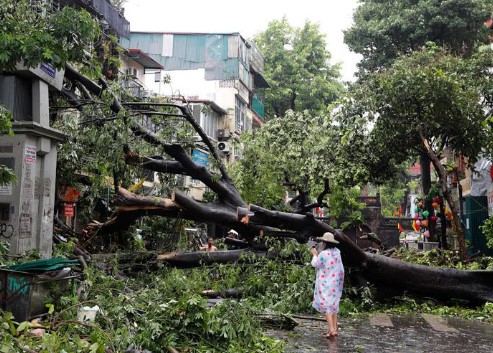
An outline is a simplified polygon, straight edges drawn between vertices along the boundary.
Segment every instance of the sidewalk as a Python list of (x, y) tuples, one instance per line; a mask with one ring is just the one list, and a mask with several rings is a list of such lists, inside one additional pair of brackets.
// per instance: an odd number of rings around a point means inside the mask
[(300, 324), (294, 331), (274, 331), (273, 336), (286, 340), (288, 344), (287, 353), (313, 353), (317, 352), (332, 353), (439, 353), (443, 352), (452, 353), (493, 353), (493, 325), (459, 318), (447, 318), (428, 314), (406, 315), (397, 315), (375, 314), (370, 317), (362, 318), (339, 318), (340, 324), (339, 336), (330, 340), (320, 337), (326, 328), (325, 322), (306, 319), (301, 320), (297, 319)]

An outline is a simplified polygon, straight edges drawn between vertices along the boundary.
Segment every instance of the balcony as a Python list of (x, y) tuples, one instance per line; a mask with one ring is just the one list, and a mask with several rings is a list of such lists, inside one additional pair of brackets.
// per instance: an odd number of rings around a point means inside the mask
[(146, 98), (149, 96), (149, 92), (143, 84), (137, 79), (133, 77), (129, 76), (125, 76), (122, 82), (124, 87), (128, 90), (131, 95), (137, 98)]
[(128, 38), (130, 34), (130, 23), (125, 18), (122, 13), (116, 7), (111, 4), (109, 0), (61, 0), (60, 3), (83, 8), (93, 15), (99, 18), (104, 18), (110, 28), (111, 28), (119, 35), (117, 36)]
[(264, 104), (262, 102), (256, 95), (254, 95), (252, 101), (252, 109), (259, 117), (264, 118), (265, 118)]
[(251, 47), (250, 65), (253, 70), (259, 73), (263, 73), (264, 71), (264, 59), (257, 46), (253, 43), (249, 43)]

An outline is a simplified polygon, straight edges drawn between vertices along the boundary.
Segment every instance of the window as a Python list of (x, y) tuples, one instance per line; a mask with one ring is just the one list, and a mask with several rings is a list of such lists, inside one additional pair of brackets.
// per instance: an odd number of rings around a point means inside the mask
[(201, 126), (205, 133), (211, 138), (217, 140), (217, 134), (218, 126), (219, 114), (213, 110), (208, 106), (204, 106), (201, 117)]
[(236, 96), (235, 101), (235, 129), (238, 131), (245, 131), (246, 126), (245, 125), (245, 112), (246, 106), (244, 102), (240, 100), (238, 96)]
[(243, 151), (242, 146), (237, 145), (235, 146), (234, 147), (234, 159), (237, 160), (242, 158), (243, 156)]
[(0, 203), (0, 221), (9, 221), (10, 219), (10, 204), (8, 203)]

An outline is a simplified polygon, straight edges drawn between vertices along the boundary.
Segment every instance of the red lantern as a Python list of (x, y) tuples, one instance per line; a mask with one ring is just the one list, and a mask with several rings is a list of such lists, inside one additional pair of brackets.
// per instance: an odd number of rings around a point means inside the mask
[(431, 221), (436, 221), (437, 220), (437, 216), (434, 215), (430, 217)]
[(435, 196), (433, 199), (433, 202), (440, 203), (441, 200), (439, 196)]
[(448, 208), (446, 211), (446, 219), (451, 220), (452, 218), (452, 213)]
[(426, 227), (428, 227), (428, 220), (425, 219), (421, 221), (421, 226)]
[(435, 202), (433, 202), (432, 205), (432, 207), (436, 209), (439, 205), (439, 203)]
[(419, 219), (419, 215), (417, 214), (415, 214), (414, 219), (417, 220)]

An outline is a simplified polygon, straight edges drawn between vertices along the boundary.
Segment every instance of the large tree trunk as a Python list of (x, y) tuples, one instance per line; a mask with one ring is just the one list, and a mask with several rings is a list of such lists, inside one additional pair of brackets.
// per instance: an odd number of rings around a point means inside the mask
[(452, 218), (453, 228), (457, 235), (458, 242), (459, 246), (459, 253), (462, 260), (466, 259), (467, 255), (465, 243), (465, 238), (460, 219), (458, 207), (452, 197), (451, 189), (447, 185), (447, 173), (444, 167), (441, 163), (437, 155), (430, 145), (427, 139), (421, 136), (424, 146), (429, 157), (433, 164), (438, 175), (440, 185), (443, 195), (447, 202), (451, 210), (452, 214)]
[(405, 293), (413, 294), (417, 296), (435, 298), (441, 300), (460, 299), (476, 303), (487, 301), (493, 301), (493, 271), (468, 271), (453, 269), (410, 264), (402, 261), (377, 255), (367, 254), (367, 260), (365, 265), (361, 269), (361, 275), (385, 294), (392, 296), (393, 294), (401, 295)]
[[(258, 234), (289, 237), (302, 242), (314, 236), (319, 236), (327, 231), (333, 232), (339, 242), (344, 264), (354, 269), (358, 275), (376, 287), (380, 295), (387, 296), (402, 295), (406, 293), (445, 300), (455, 298), (474, 302), (493, 301), (493, 271), (467, 271), (426, 266), (412, 264), (380, 255), (376, 255), (365, 252), (343, 233), (318, 220), (310, 213), (303, 215), (269, 210), (251, 204), (248, 209), (239, 207), (236, 213), (226, 208), (220, 208), (216, 205), (197, 202), (180, 193), (181, 217), (186, 219), (217, 222), (240, 230), (250, 242)], [(178, 206), (171, 201), (134, 195), (121, 188), (118, 203), (125, 205), (118, 208), (114, 217), (106, 224), (100, 224), (97, 228), (101, 234), (114, 229), (115, 219), (135, 219), (143, 210), (154, 211), (156, 215), (171, 216)], [(159, 255), (155, 260), (176, 267), (194, 267), (212, 263), (238, 262), (242, 253), (248, 249), (207, 253), (201, 252), (176, 253)], [(139, 202), (135, 207), (129, 207), (129, 202)], [(152, 210), (147, 209), (152, 204), (157, 205)]]
[[(174, 253), (158, 255), (156, 260), (159, 262), (165, 263), (172, 266), (183, 268), (198, 267), (215, 263), (241, 263), (245, 261), (241, 259), (241, 255), (249, 250), (241, 249), (243, 250), (233, 250), (223, 251), (207, 252), (203, 251), (199, 252), (192, 252)], [(265, 252), (264, 254), (259, 254), (259, 256), (265, 256)]]

